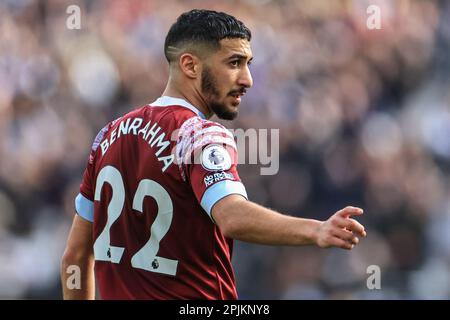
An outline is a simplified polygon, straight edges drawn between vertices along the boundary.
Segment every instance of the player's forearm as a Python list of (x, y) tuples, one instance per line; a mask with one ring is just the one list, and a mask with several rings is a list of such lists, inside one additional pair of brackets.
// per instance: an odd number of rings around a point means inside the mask
[(316, 220), (297, 218), (281, 214), (252, 202), (243, 200), (234, 202), (223, 208), (219, 208), (219, 210), (227, 210), (220, 216), (225, 217), (222, 226), (224, 232), (227, 236), (237, 240), (254, 243), (272, 245), (308, 245), (317, 243), (317, 233), (321, 222)]
[(77, 257), (66, 253), (63, 258), (61, 265), (61, 279), (63, 291), (63, 298), (66, 300), (91, 300), (95, 299), (94, 261), (93, 255)]

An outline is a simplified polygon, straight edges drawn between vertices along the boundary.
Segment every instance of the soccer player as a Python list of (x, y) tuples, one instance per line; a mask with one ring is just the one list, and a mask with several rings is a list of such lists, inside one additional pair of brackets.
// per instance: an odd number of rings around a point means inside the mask
[[(167, 87), (160, 98), (107, 124), (95, 138), (75, 204), (76, 212), (61, 266), (61, 274), (64, 299), (94, 299), (96, 284), (101, 299), (237, 299), (234, 273), (231, 262), (233, 239), (261, 244), (280, 245), (312, 245), (352, 249), (366, 233), (363, 226), (351, 217), (362, 214), (362, 210), (355, 207), (347, 207), (337, 212), (325, 221), (298, 218), (281, 214), (249, 201), (237, 170), (237, 152), (233, 135), (221, 125), (208, 120), (213, 115), (230, 120), (237, 116), (241, 98), (253, 84), (249, 66), (252, 60), (252, 52), (250, 46), (251, 32), (244, 24), (228, 14), (205, 10), (192, 10), (181, 15), (168, 31), (164, 48), (170, 71)], [(77, 265), (81, 273), (81, 287), (73, 290), (67, 286), (70, 265)]]

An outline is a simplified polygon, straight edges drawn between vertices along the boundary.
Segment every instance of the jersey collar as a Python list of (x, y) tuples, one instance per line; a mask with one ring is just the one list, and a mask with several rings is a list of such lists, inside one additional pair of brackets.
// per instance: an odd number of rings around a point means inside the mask
[(191, 104), (185, 100), (180, 98), (176, 98), (168, 96), (162, 96), (152, 103), (149, 105), (154, 106), (162, 106), (160, 107), (167, 106), (171, 106), (175, 105), (182, 106), (189, 109), (195, 113), (203, 119), (206, 119), (205, 115), (201, 112), (195, 107)]

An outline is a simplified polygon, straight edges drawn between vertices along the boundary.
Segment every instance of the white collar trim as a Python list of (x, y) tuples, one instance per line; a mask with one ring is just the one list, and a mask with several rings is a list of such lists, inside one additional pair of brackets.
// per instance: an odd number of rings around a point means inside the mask
[(206, 119), (205, 115), (201, 112), (195, 107), (191, 104), (185, 100), (180, 98), (176, 98), (168, 96), (162, 96), (149, 105), (154, 106), (158, 106), (163, 107), (167, 106), (176, 105), (182, 106), (189, 109), (195, 113), (203, 119)]

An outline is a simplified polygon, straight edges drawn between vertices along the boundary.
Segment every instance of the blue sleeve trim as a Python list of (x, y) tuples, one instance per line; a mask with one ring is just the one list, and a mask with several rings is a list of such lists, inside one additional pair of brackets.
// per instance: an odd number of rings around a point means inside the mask
[(80, 193), (76, 198), (75, 201), (75, 208), (78, 215), (88, 221), (93, 222), (94, 220), (94, 203), (90, 200), (85, 197)]
[(213, 221), (211, 214), (211, 210), (214, 205), (220, 200), (225, 197), (232, 194), (238, 194), (244, 196), (247, 200), (248, 198), (244, 185), (240, 181), (223, 180), (213, 185), (206, 190), (204, 194), (200, 203), (202, 207), (207, 213)]

